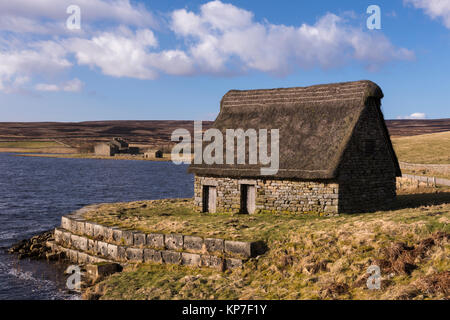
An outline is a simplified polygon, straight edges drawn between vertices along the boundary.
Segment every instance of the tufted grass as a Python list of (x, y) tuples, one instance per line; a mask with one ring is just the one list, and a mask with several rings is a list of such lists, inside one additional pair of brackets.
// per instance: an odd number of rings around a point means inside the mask
[(203, 268), (149, 264), (128, 265), (122, 273), (114, 275), (90, 289), (101, 292), (103, 299), (439, 299), (448, 297), (448, 292), (431, 288), (431, 276), (442, 280), (448, 291), (448, 278), (450, 246), (447, 240), (437, 241), (423, 256), (417, 257), (414, 263), (416, 267), (411, 274), (382, 271), (382, 289), (369, 291), (365, 285), (367, 268), (385, 258), (385, 250), (400, 242), (416, 248), (423, 240), (436, 236), (437, 232), (450, 233), (449, 221), (450, 215), (450, 189), (425, 188), (418, 190), (403, 190), (395, 206), (389, 210), (368, 213), (323, 217), (316, 215), (271, 215), (265, 214), (250, 216), (223, 214), (193, 214), (187, 199), (183, 200), (140, 202), (107, 205), (97, 213), (98, 221), (149, 231), (172, 232), (200, 235), (249, 238), (253, 240), (265, 240), (269, 249), (264, 255), (248, 261), (243, 269), (224, 272)]

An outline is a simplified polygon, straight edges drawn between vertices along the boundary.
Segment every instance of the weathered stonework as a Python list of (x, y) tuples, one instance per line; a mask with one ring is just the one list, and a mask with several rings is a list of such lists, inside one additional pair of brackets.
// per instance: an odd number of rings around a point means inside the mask
[(126, 245), (133, 245), (134, 243), (134, 235), (133, 231), (127, 230), (122, 230), (121, 234), (122, 234), (121, 242)]
[(101, 241), (97, 241), (97, 254), (106, 257), (108, 254), (108, 243)]
[(203, 238), (199, 237), (191, 236), (184, 236), (184, 249), (192, 251), (202, 251), (204, 243)]
[(196, 266), (201, 266), (201, 256), (198, 254), (189, 253), (183, 252), (181, 255), (181, 262), (183, 265)]
[(128, 261), (137, 262), (143, 262), (143, 256), (144, 258), (143, 249), (135, 248), (127, 248), (126, 251), (126, 257)]
[[(286, 180), (268, 180), (256, 179), (256, 197), (255, 201), (256, 207), (256, 212), (307, 212), (311, 211), (320, 212), (338, 212), (338, 195), (339, 187), (338, 183), (333, 181), (329, 182), (304, 181)], [(214, 178), (217, 184), (217, 195), (216, 210), (219, 212), (239, 212), (241, 203), (241, 186), (240, 179), (226, 178)], [(210, 182), (212, 178), (200, 176), (196, 175), (194, 185), (194, 202), (198, 211), (202, 211), (202, 189), (205, 181)]]
[(184, 249), (183, 248), (183, 235), (171, 234), (165, 236), (165, 245), (167, 249), (178, 250)]
[(224, 249), (225, 253), (233, 254), (239, 256), (247, 258), (252, 257), (253, 257), (264, 251), (262, 242), (251, 242), (233, 241), (225, 240), (225, 244)]
[(134, 246), (142, 246), (146, 245), (146, 235), (142, 233), (136, 233), (138, 232), (134, 233)]
[(164, 236), (163, 234), (148, 234), (147, 237), (147, 245), (155, 249), (160, 249), (164, 248), (165, 243)]
[(219, 253), (224, 251), (224, 240), (221, 239), (207, 238), (204, 241), (205, 247), (208, 252), (212, 253), (219, 252)]
[[(132, 230), (123, 230), (116, 227), (104, 226), (83, 220), (78, 214), (72, 214), (62, 218), (62, 222), (68, 229), (56, 228), (54, 234), (54, 241), (48, 241), (47, 246), (55, 253), (60, 253), (72, 262), (81, 264), (106, 262), (127, 263), (139, 263), (144, 262), (178, 264), (195, 267), (209, 267), (224, 271), (225, 269), (240, 268), (246, 260), (263, 253), (261, 242), (228, 241), (228, 240), (178, 234), (147, 234)], [(80, 228), (78, 222), (82, 221), (84, 227)]]
[(144, 260), (145, 262), (149, 262), (162, 263), (162, 256), (160, 251), (152, 249), (146, 248), (144, 250)]
[(181, 254), (180, 252), (176, 252), (166, 250), (161, 252), (162, 256), (162, 259), (164, 263), (175, 264), (180, 264), (181, 262)]
[[(384, 124), (382, 123), (377, 115), (377, 108), (376, 103), (372, 100), (363, 112), (353, 134), (340, 166), (338, 178), (339, 184), (339, 195), (338, 202), (339, 212), (363, 212), (369, 210), (375, 210), (391, 202), (396, 196), (396, 176), (394, 164), (388, 150), (387, 139), (384, 139), (381, 128)], [(370, 140), (372, 144), (370, 153), (367, 153), (365, 144)]]
[(206, 267), (210, 267), (218, 269), (224, 269), (224, 262), (222, 258), (216, 256), (210, 255), (201, 255), (201, 265)]

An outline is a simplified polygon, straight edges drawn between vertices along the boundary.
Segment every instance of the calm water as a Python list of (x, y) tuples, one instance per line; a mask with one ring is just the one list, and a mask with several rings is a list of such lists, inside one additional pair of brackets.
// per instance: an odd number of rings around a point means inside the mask
[(160, 162), (113, 160), (66, 159), (28, 157), (18, 157), (0, 152), (0, 299), (73, 299), (78, 297), (68, 293), (64, 288), (65, 279), (60, 268), (57, 264), (40, 261), (19, 260), (14, 256), (4, 252), (6, 248), (18, 241), (59, 225), (61, 216), (88, 204), (97, 203), (130, 201), (150, 199), (193, 197), (193, 176), (188, 174), (186, 165), (177, 166), (169, 162)]

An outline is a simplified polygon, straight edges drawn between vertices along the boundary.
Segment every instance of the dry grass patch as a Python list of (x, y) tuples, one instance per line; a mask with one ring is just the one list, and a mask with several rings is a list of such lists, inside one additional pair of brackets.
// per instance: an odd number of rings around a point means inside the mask
[[(447, 189), (425, 188), (415, 195), (411, 190), (400, 195), (394, 208), (373, 213), (345, 214), (335, 217), (325, 217), (306, 215), (268, 215), (194, 214), (189, 200), (143, 201), (125, 204), (107, 205), (89, 217), (100, 222), (148, 231), (170, 232), (267, 241), (268, 250), (265, 254), (248, 261), (242, 270), (235, 270), (222, 273), (214, 270), (149, 264), (130, 266), (124, 272), (102, 282), (102, 299), (437, 299), (448, 298), (448, 278), (450, 246), (449, 242), (450, 194)], [(382, 271), (381, 290), (369, 290), (366, 285), (368, 266), (379, 263)]]
[(400, 161), (412, 163), (435, 164), (450, 164), (450, 131), (445, 132), (403, 137), (392, 137), (393, 146)]

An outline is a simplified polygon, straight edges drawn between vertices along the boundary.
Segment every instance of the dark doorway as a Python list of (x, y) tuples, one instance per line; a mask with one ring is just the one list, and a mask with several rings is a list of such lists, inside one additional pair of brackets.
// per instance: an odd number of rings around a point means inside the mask
[(216, 205), (217, 191), (215, 186), (203, 186), (202, 195), (202, 202), (203, 212), (216, 213)]
[(245, 214), (250, 214), (254, 213), (255, 209), (255, 205), (256, 189), (254, 185), (250, 185), (242, 184), (241, 187), (241, 198), (240, 209), (240, 213)]
[(240, 209), (240, 213), (244, 214), (248, 214), (247, 202), (248, 200), (248, 185), (241, 185), (241, 200)]
[(209, 187), (207, 186), (203, 186), (202, 195), (202, 202), (203, 202), (202, 207), (203, 209), (201, 210), (205, 213), (209, 212)]

